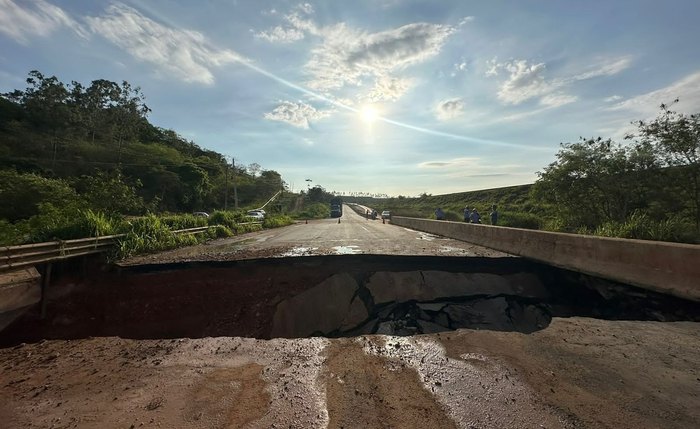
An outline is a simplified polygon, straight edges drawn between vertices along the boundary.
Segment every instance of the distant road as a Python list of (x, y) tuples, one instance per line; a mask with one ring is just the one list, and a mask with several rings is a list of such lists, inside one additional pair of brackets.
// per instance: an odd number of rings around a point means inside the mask
[(388, 220), (384, 224), (381, 219), (367, 220), (353, 211), (349, 206), (344, 205), (342, 217), (308, 221), (282, 228), (267, 230), (215, 241), (202, 245), (132, 259), (127, 263), (142, 263), (190, 260), (219, 260), (270, 257), (348, 254), (419, 255), (446, 256), (491, 256), (495, 257), (508, 255), (494, 250), (393, 225)]

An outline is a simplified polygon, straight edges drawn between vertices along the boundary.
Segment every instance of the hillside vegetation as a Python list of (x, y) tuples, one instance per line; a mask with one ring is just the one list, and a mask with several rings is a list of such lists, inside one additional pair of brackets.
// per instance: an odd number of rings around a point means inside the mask
[[(117, 83), (105, 80), (95, 80), (86, 86), (77, 82), (65, 83), (32, 70), (27, 79), (27, 87), (0, 96), (0, 202), (0, 244), (13, 244), (53, 239), (64, 239), (90, 235), (90, 222), (98, 218), (113, 226), (109, 231), (130, 232), (125, 218), (149, 214), (188, 213), (235, 207), (235, 196), (241, 210), (232, 210), (226, 217), (244, 220), (243, 209), (257, 207), (285, 186), (280, 174), (255, 164), (246, 167), (234, 165), (221, 154), (202, 148), (172, 131), (152, 125), (146, 117), (150, 111), (140, 90), (126, 82)], [(282, 211), (276, 203), (273, 208)]]

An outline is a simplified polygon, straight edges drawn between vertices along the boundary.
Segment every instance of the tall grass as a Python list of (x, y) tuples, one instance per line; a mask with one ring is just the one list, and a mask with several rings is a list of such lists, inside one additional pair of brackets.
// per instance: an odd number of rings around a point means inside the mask
[(641, 212), (634, 212), (625, 222), (607, 222), (599, 226), (592, 231), (585, 231), (600, 236), (674, 242), (697, 243), (700, 241), (696, 233), (692, 224), (679, 216), (672, 216), (663, 220), (659, 221), (652, 219), (647, 215)]

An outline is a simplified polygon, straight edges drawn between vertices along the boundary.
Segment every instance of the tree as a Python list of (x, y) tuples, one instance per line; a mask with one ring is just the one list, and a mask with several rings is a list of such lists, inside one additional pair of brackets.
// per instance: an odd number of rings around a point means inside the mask
[(85, 175), (76, 180), (74, 186), (80, 195), (84, 198), (91, 209), (103, 212), (135, 215), (145, 213), (145, 204), (143, 200), (136, 192), (136, 187), (141, 187), (141, 183), (137, 181), (134, 186), (127, 183), (119, 170), (109, 173), (98, 171), (89, 176)]
[(655, 168), (657, 164), (647, 145), (625, 146), (599, 138), (583, 139), (576, 143), (565, 143), (557, 154), (557, 160), (537, 173), (539, 177), (533, 192), (545, 201), (551, 203), (561, 219), (571, 227), (583, 226), (594, 227), (605, 221), (624, 221), (632, 211), (645, 206), (646, 180), (642, 180), (648, 171)]
[[(696, 229), (700, 232), (700, 114), (693, 114), (687, 115), (678, 113), (671, 110), (669, 105), (662, 104), (660, 114), (653, 120), (649, 122), (641, 121), (637, 122), (638, 128), (638, 137), (645, 143), (653, 145), (662, 157), (665, 165), (674, 169), (670, 176), (676, 178), (676, 182), (684, 198), (689, 202), (694, 214)], [(675, 100), (673, 104), (679, 101)]]

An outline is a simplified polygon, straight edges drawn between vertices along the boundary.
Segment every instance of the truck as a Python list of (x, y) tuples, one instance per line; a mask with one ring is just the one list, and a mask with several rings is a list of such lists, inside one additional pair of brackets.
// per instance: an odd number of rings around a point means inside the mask
[(330, 204), (330, 213), (332, 218), (341, 217), (342, 215), (342, 206), (343, 202), (341, 197), (335, 197), (331, 199)]

